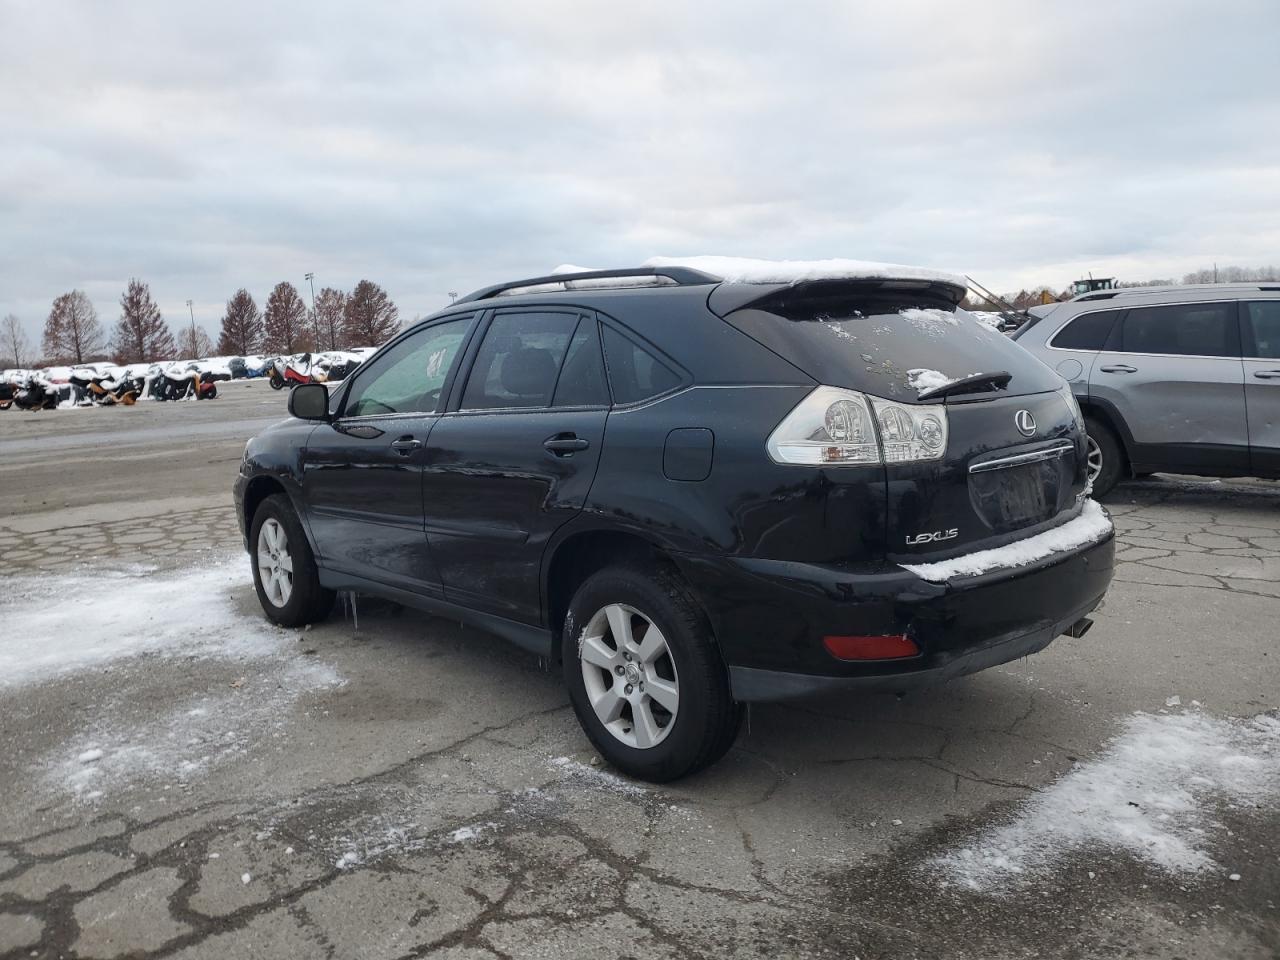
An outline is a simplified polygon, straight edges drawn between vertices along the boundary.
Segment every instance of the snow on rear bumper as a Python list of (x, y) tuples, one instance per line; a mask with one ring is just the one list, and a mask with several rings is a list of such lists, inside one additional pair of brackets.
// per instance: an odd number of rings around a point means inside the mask
[(960, 578), (977, 577), (992, 573), (1011, 570), (1037, 563), (1051, 557), (1092, 544), (1112, 535), (1114, 527), (1104, 509), (1095, 500), (1087, 499), (1079, 515), (1067, 523), (1034, 536), (993, 549), (978, 551), (948, 560), (922, 564), (900, 564), (904, 569), (927, 581), (943, 583)]

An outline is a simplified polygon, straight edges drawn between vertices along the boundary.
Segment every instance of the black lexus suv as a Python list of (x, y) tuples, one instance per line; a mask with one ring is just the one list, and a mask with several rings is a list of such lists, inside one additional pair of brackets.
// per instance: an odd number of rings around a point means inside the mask
[(827, 691), (899, 690), (956, 677), (1036, 652), (1060, 634), (1081, 635), (1113, 576), (1111, 521), (1087, 495), (1085, 438), (1079, 409), (1064, 381), (1017, 345), (956, 308), (966, 289), (963, 280), (911, 269), (857, 270), (832, 260), (791, 272), (717, 261), (559, 274), (487, 287), (401, 332), (331, 393), (321, 384), (294, 387), (287, 419), (249, 441), (234, 489), (262, 609), (276, 623), (296, 626), (326, 617), (339, 590), (374, 594), (481, 627), (560, 663), (574, 709), (591, 742), (617, 769), (653, 781), (672, 780), (715, 762), (734, 742), (744, 702), (797, 697)]

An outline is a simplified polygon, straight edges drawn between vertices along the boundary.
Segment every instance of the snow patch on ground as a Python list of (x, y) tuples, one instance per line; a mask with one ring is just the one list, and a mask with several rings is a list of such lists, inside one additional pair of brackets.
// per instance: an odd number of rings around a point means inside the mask
[(452, 831), (447, 838), (449, 843), (457, 844), (474, 841), (487, 831), (496, 829), (498, 824), (490, 822), (479, 824), (467, 825)]
[(22, 577), (8, 579), (4, 600), (0, 600), (0, 689), (39, 682), (143, 654), (212, 655), (223, 657), (255, 657), (273, 654), (287, 635), (260, 616), (244, 616), (232, 601), (231, 592), (244, 589), (250, 575), (247, 557), (235, 556), (206, 567), (168, 576), (145, 576), (145, 568), (67, 576)]
[(1225, 829), (1214, 818), (1221, 804), (1274, 808), (1280, 805), (1280, 717), (1265, 714), (1249, 720), (1213, 718), (1196, 711), (1174, 714), (1136, 714), (1125, 721), (1119, 735), (1093, 760), (1077, 765), (1070, 773), (1024, 804), (1013, 821), (986, 831), (970, 844), (931, 862), (948, 882), (980, 891), (996, 891), (1049, 871), (1066, 858), (1098, 848), (1119, 851), (1173, 874), (1191, 874), (1220, 868), (1209, 851), (1215, 835)]
[(45, 761), (46, 777), (52, 785), (81, 799), (91, 799), (149, 780), (181, 788), (214, 767), (271, 741), (287, 724), (292, 706), (305, 695), (338, 687), (345, 682), (331, 666), (320, 662), (264, 659), (254, 664), (253, 676), (236, 689), (208, 694), (171, 710), (153, 720), (134, 722), (100, 719)]
[(549, 766), (566, 774), (567, 778), (579, 780), (598, 787), (629, 796), (648, 796), (648, 790), (617, 775), (580, 762), (566, 756), (548, 759)]
[(1095, 501), (1091, 499), (1085, 501), (1080, 515), (1064, 524), (1040, 534), (993, 549), (979, 551), (948, 560), (925, 564), (902, 564), (903, 568), (930, 582), (944, 582), (957, 577), (975, 576), (1001, 569), (1008, 569), (1026, 565), (1060, 552), (1070, 550), (1101, 539), (1113, 530), (1113, 524), (1104, 509)]
[(294, 705), (305, 695), (338, 687), (345, 682), (329, 664), (295, 656), (295, 634), (273, 626), (256, 611), (242, 612), (234, 596), (249, 593), (249, 564), (243, 556), (231, 556), (205, 567), (158, 577), (142, 567), (85, 575), (14, 578), (0, 608), (0, 697), (28, 686), (90, 671), (110, 671), (141, 662), (149, 674), (158, 668), (156, 657), (199, 658), (233, 664), (233, 680), (183, 696), (181, 690), (144, 710), (126, 694), (118, 702), (98, 703), (85, 727), (36, 763), (36, 770), (54, 789), (87, 801), (148, 781), (180, 789), (215, 766), (252, 750), (268, 749), (283, 736)]

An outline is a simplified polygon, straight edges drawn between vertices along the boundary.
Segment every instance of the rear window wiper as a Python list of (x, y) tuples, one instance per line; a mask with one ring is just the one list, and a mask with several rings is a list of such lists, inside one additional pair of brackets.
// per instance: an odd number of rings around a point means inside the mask
[(1012, 374), (1004, 370), (994, 372), (973, 374), (953, 381), (947, 384), (920, 392), (917, 399), (923, 401), (964, 393), (984, 392), (991, 390), (1006, 389), (1012, 378)]

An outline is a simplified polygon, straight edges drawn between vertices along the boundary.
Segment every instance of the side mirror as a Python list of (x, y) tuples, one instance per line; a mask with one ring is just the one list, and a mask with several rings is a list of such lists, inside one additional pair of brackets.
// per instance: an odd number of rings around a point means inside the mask
[(291, 416), (305, 420), (328, 420), (328, 388), (323, 384), (314, 383), (296, 385), (289, 394), (288, 409)]

